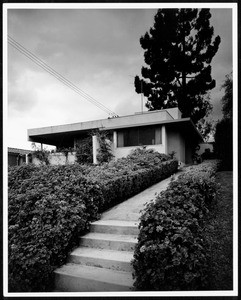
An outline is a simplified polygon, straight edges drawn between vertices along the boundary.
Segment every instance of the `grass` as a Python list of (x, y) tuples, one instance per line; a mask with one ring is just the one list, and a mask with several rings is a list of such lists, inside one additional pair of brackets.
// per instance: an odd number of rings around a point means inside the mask
[(209, 290), (233, 290), (233, 189), (233, 175), (232, 171), (223, 171), (217, 173), (216, 179), (220, 186), (220, 191), (217, 200), (216, 206), (210, 214), (205, 226), (205, 235), (211, 246), (210, 271)]

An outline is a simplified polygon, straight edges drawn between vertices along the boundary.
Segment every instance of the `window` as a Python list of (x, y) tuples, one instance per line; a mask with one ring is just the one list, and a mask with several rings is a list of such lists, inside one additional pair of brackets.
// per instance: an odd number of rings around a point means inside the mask
[(146, 126), (144, 127), (135, 127), (122, 130), (118, 131), (117, 134), (117, 147), (140, 146), (145, 145), (153, 145), (160, 144), (162, 143), (161, 134), (161, 127), (153, 126)]

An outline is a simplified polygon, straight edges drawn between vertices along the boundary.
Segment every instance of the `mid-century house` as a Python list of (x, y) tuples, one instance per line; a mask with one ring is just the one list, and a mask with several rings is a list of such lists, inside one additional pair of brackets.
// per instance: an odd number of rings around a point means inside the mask
[[(58, 148), (74, 148), (91, 132), (95, 130), (106, 131), (109, 135), (113, 154), (115, 158), (126, 157), (135, 147), (145, 146), (148, 148), (152, 148), (161, 153), (168, 154), (175, 150), (176, 154), (176, 158), (181, 162), (187, 164), (192, 162), (192, 156), (195, 145), (203, 141), (202, 137), (190, 118), (182, 118), (179, 108), (170, 108), (161, 110), (138, 113), (121, 117), (104, 119), (56, 126), (37, 128), (28, 130), (28, 140), (37, 143), (52, 145)], [(98, 142), (96, 136), (92, 136), (93, 148), (93, 162), (96, 163), (96, 157), (98, 146)]]
[(30, 159), (30, 153), (33, 151), (23, 149), (13, 148), (8, 147), (8, 165), (11, 166), (18, 166), (23, 164), (24, 163), (28, 163)]

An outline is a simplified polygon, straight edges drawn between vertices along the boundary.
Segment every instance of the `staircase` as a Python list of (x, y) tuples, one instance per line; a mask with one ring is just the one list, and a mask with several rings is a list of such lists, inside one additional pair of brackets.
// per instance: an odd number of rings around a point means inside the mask
[(133, 259), (134, 247), (137, 242), (138, 228), (138, 222), (134, 221), (110, 220), (99, 220), (91, 224), (90, 232), (81, 238), (79, 248), (75, 249), (69, 256), (68, 263), (56, 270), (55, 271), (55, 291), (66, 292), (77, 292), (128, 291), (132, 290), (133, 284), (131, 260)]

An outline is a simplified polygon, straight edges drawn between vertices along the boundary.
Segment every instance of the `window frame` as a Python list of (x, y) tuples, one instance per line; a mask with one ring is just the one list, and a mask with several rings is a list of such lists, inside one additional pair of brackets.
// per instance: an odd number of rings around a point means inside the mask
[[(160, 125), (150, 125), (148, 126), (139, 126), (124, 128), (117, 130), (117, 148), (137, 147), (146, 146), (151, 146), (162, 145), (162, 126)], [(140, 136), (142, 136), (141, 131), (145, 129), (153, 129), (154, 140), (154, 144), (152, 143), (144, 144), (140, 143)], [(130, 137), (125, 139), (125, 134), (129, 132), (131, 131), (129, 130), (136, 130), (137, 142), (137, 144), (135, 144), (127, 143), (128, 139), (130, 139)]]

